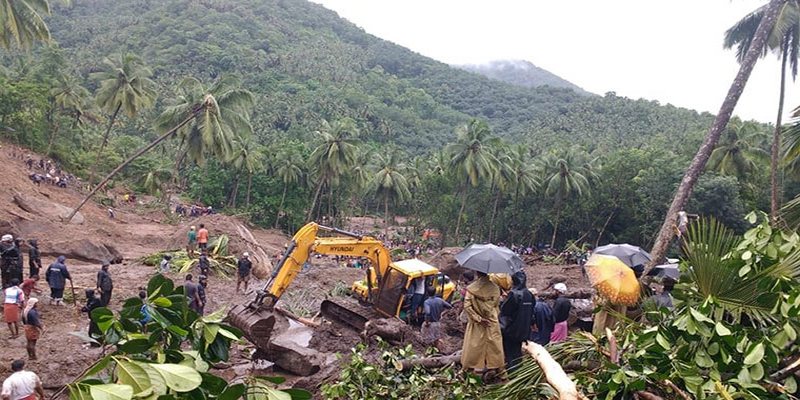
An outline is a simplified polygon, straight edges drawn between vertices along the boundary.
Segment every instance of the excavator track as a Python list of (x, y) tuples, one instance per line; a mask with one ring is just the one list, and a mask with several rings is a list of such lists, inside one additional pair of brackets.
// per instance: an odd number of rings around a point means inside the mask
[(329, 320), (333, 321), (359, 331), (364, 331), (367, 321), (387, 317), (377, 311), (369, 305), (364, 305), (360, 303), (354, 298), (337, 298), (335, 302), (331, 300), (324, 300), (321, 305), (320, 309), (323, 316)]

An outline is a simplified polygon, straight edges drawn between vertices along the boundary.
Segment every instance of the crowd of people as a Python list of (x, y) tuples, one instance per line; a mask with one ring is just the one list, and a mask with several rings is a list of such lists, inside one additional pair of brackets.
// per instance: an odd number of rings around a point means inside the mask
[(62, 171), (60, 164), (48, 159), (41, 158), (35, 162), (31, 155), (26, 155), (25, 163), (29, 171), (29, 178), (34, 184), (39, 185), (43, 183), (65, 188), (70, 184), (78, 181), (80, 179), (73, 175)]
[(214, 214), (214, 210), (212, 206), (204, 206), (195, 204), (187, 205), (176, 203), (174, 209), (174, 213), (180, 216), (185, 217), (189, 217), (193, 218), (208, 215)]

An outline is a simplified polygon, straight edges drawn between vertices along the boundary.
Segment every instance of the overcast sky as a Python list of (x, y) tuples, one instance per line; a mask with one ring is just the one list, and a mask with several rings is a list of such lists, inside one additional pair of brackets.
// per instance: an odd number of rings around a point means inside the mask
[[(337, 12), (369, 33), (401, 45), (419, 53), (450, 64), (474, 64), (500, 59), (525, 59), (599, 95), (612, 90), (627, 97), (652, 99), (684, 107), (716, 113), (738, 68), (732, 51), (722, 50), (723, 31), (766, 0), (582, 0), (578, 1), (556, 0), (313, 0)], [(778, 97), (780, 66), (775, 55), (770, 55), (758, 63), (735, 112), (739, 116), (774, 123)], [(800, 105), (800, 92), (792, 82), (787, 86), (786, 111)]]

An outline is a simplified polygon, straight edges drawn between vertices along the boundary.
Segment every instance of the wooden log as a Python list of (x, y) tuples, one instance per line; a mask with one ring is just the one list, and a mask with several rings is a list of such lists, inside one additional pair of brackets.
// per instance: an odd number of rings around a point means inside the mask
[(522, 344), (523, 350), (533, 357), (540, 367), (544, 374), (547, 381), (559, 394), (559, 400), (577, 400), (584, 397), (578, 393), (576, 385), (568, 376), (561, 367), (552, 357), (543, 346), (529, 341)]
[(405, 370), (416, 366), (420, 366), (426, 369), (443, 367), (448, 365), (460, 363), (462, 351), (458, 351), (450, 355), (430, 357), (412, 359), (402, 360), (401, 363), (401, 370)]
[(319, 327), (320, 323), (304, 317), (300, 317), (291, 312), (280, 307), (275, 306), (277, 307), (273, 308), (278, 312), (291, 319), (310, 327), (315, 328)]

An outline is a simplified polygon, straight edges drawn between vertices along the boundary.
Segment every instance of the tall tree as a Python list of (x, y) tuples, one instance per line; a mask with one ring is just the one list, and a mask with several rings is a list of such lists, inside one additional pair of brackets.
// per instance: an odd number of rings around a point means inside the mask
[(214, 115), (211, 108), (205, 111), (206, 115), (179, 129), (176, 135), (180, 141), (178, 146), (174, 173), (176, 183), (181, 164), (187, 159), (198, 165), (204, 165), (207, 156), (212, 155), (221, 160), (227, 160), (232, 157), (236, 135), (246, 138), (252, 136), (253, 129), (250, 120), (250, 113), (254, 104), (254, 97), (251, 92), (241, 87), (241, 82), (237, 77), (227, 75), (220, 78), (210, 85), (206, 85), (194, 77), (184, 78), (178, 86), (178, 93), (175, 98), (167, 100), (167, 105), (155, 124), (159, 132), (166, 132), (178, 123), (198, 105), (209, 101), (213, 102), (213, 109), (222, 110), (218, 115)]
[(491, 179), (491, 193), (494, 197), (492, 211), (488, 228), (488, 242), (492, 242), (498, 206), (501, 198), (511, 187), (516, 180), (515, 172), (511, 155), (511, 150), (504, 146), (498, 146), (495, 150), (494, 156), (497, 161), (496, 168)]
[[(81, 202), (66, 219), (68, 223), (89, 199), (120, 171), (133, 161), (174, 134), (188, 127), (200, 130), (204, 136), (213, 137), (227, 135), (216, 132), (220, 130), (234, 130), (233, 126), (249, 125), (249, 113), (253, 104), (253, 98), (249, 91), (236, 87), (226, 87), (227, 90), (218, 91), (220, 97), (216, 97), (214, 92), (209, 91), (204, 96), (197, 98), (197, 102), (190, 104), (181, 103), (182, 108), (176, 105), (166, 108), (158, 120), (158, 128), (162, 129), (163, 125), (169, 121), (177, 121), (173, 127), (165, 132), (150, 143), (137, 151), (118, 166), (85, 196)], [(218, 85), (212, 85), (211, 89), (218, 88)]]
[(384, 207), (385, 234), (388, 234), (388, 229), (391, 223), (389, 216), (389, 202), (399, 204), (410, 200), (411, 196), (408, 179), (405, 174), (406, 165), (401, 162), (402, 155), (397, 150), (387, 153), (380, 153), (376, 155), (376, 160), (377, 170), (370, 179), (368, 185), (369, 192), (373, 193), (378, 197), (383, 199)]
[(100, 162), (109, 137), (110, 132), (121, 110), (131, 119), (141, 110), (152, 106), (157, 96), (154, 82), (150, 79), (152, 72), (138, 56), (128, 53), (113, 56), (113, 61), (110, 57), (103, 60), (103, 71), (91, 74), (91, 78), (98, 81), (100, 85), (95, 95), (98, 106), (106, 112), (110, 114), (108, 126), (104, 134), (93, 165), (90, 170), (89, 182), (93, 183), (95, 173)]
[(554, 198), (555, 217), (550, 247), (554, 248), (563, 205), (566, 200), (573, 197), (578, 198), (590, 191), (590, 178), (594, 178), (592, 168), (583, 161), (576, 150), (571, 149), (558, 154), (547, 154), (543, 160), (543, 182), (545, 195)]
[(274, 226), (277, 230), (282, 213), (288, 188), (291, 185), (300, 183), (304, 180), (305, 173), (304, 169), (305, 165), (305, 161), (300, 153), (291, 148), (286, 147), (277, 154), (275, 158), (274, 169), (275, 176), (280, 180), (283, 185), (283, 189), (281, 198), (276, 215)]
[(461, 192), (462, 199), (454, 237), (458, 242), (460, 231), (461, 223), (470, 187), (476, 187), (482, 182), (491, 178), (496, 169), (497, 161), (489, 148), (499, 143), (499, 139), (491, 136), (491, 132), (487, 124), (483, 121), (474, 119), (458, 129), (456, 142), (447, 145), (446, 151), (451, 155), (449, 167), (462, 183)]
[(724, 131), (754, 67), (764, 48), (781, 8), (788, 0), (771, 0), (766, 8), (743, 60), (740, 64), (740, 68), (706, 137), (692, 160), (681, 181), (651, 250), (652, 261), (646, 266), (643, 276), (647, 275), (652, 268), (663, 260), (671, 241), (675, 234), (676, 217), (683, 208), (691, 195), (693, 189), (721, 135)]
[(356, 162), (358, 137), (359, 133), (354, 120), (346, 117), (331, 124), (324, 120), (321, 129), (316, 133), (322, 141), (312, 152), (308, 162), (311, 170), (315, 172), (317, 181), (314, 195), (311, 206), (308, 212), (306, 219), (310, 221), (319, 199), (323, 187), (327, 185), (329, 190), (338, 183), (343, 176), (348, 173), (351, 166)]
[[(52, 97), (53, 105), (62, 112), (69, 116), (73, 119), (73, 128), (80, 125), (85, 114), (87, 104), (87, 100), (90, 96), (89, 91), (80, 84), (73, 74), (60, 74), (56, 82), (56, 86), (51, 89), (50, 94)], [(54, 122), (51, 131), (46, 154), (50, 155), (56, 137), (57, 137), (60, 125)], [(55, 116), (50, 117), (55, 119)]]
[[(780, 206), (778, 175), (778, 167), (781, 149), (782, 116), (784, 105), (787, 65), (791, 67), (791, 75), (793, 82), (797, 77), (800, 52), (800, 0), (785, 0), (779, 7), (775, 21), (762, 48), (762, 54), (766, 55), (768, 50), (772, 50), (781, 60), (781, 74), (777, 115), (772, 139), (770, 169), (771, 193), (770, 198), (771, 202), (770, 213), (771, 219), (775, 224)], [(760, 23), (768, 9), (768, 5), (764, 5), (749, 14), (726, 31), (724, 44), (725, 48), (737, 47), (737, 58), (740, 63), (744, 62), (747, 51), (753, 41)]]
[[(513, 172), (511, 185), (514, 193), (512, 208), (513, 217), (511, 223), (517, 225), (517, 211), (522, 207), (519, 203), (519, 196), (536, 191), (540, 188), (541, 184), (535, 164), (531, 158), (528, 146), (519, 144), (511, 148), (507, 154), (509, 166)], [(513, 242), (513, 226), (509, 226), (512, 233), (510, 238)]]
[(50, 32), (42, 16), (51, 14), (48, 0), (0, 0), (0, 45), (6, 49), (16, 46), (22, 48), (29, 48), (35, 41), (50, 41)]
[(248, 179), (246, 195), (246, 205), (250, 205), (250, 197), (252, 185), (252, 176), (255, 171), (263, 169), (263, 154), (251, 137), (244, 138), (238, 137), (234, 140), (233, 153), (228, 162), (236, 172), (229, 201), (229, 207), (236, 207), (238, 193), (238, 189), (242, 172), (246, 172)]

